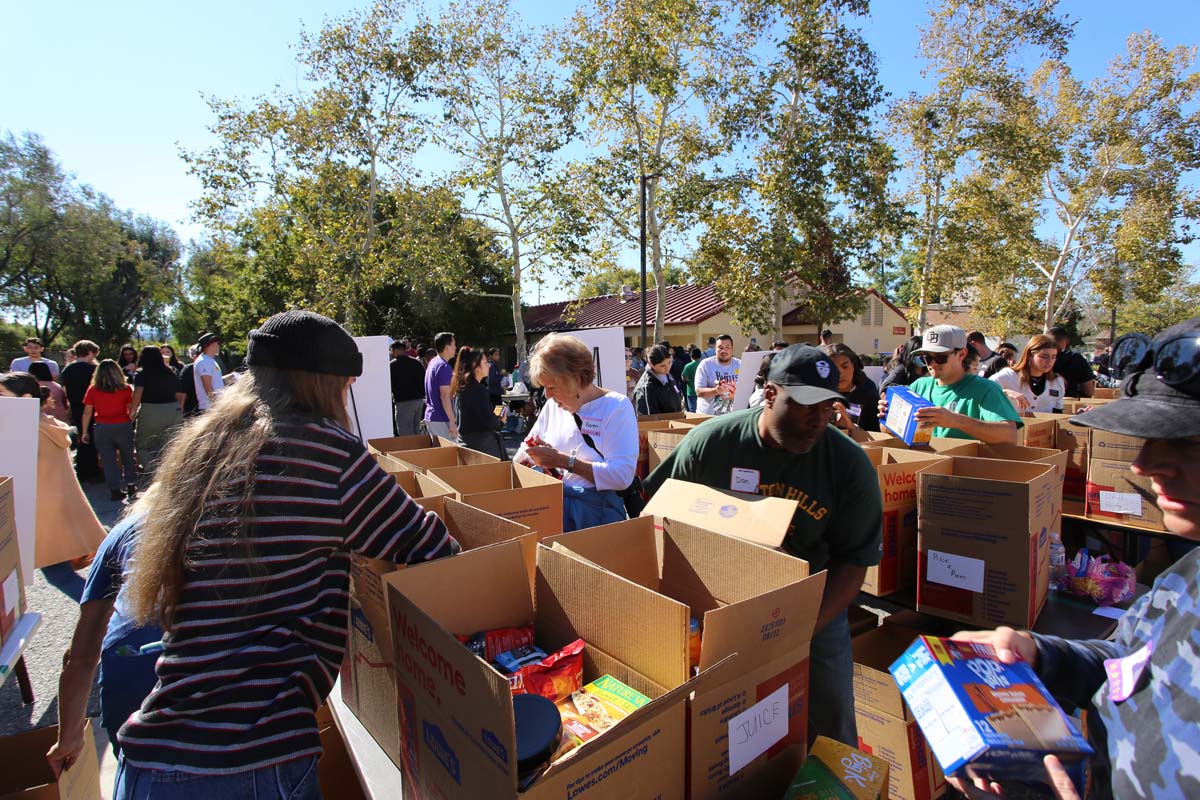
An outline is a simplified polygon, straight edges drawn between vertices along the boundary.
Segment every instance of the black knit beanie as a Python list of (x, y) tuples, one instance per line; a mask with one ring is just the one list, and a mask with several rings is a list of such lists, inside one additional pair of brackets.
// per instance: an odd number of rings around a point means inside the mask
[(344, 376), (358, 377), (363, 373), (362, 356), (352, 338), (345, 329), (329, 318), (309, 311), (296, 310), (279, 313), (268, 319), (261, 327), (250, 332), (245, 363), (252, 367), (270, 367)]

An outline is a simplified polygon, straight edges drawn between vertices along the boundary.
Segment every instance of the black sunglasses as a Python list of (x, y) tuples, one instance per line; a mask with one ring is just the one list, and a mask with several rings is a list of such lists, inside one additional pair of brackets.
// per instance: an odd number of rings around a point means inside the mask
[(1119, 376), (1152, 368), (1158, 380), (1174, 388), (1178, 388), (1200, 377), (1200, 330), (1177, 336), (1157, 344), (1141, 334), (1130, 334), (1120, 338), (1113, 349), (1111, 361)]
[(943, 353), (933, 354), (925, 354), (924, 357), (927, 362), (931, 362), (940, 365), (946, 364), (952, 354), (958, 350), (956, 348), (955, 350)]

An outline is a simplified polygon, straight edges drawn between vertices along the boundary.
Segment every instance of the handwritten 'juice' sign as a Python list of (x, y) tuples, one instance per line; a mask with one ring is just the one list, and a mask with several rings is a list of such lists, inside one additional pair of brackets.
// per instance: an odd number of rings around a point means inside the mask
[(785, 737), (788, 732), (788, 685), (786, 683), (765, 698), (728, 721), (729, 774), (733, 775)]
[(928, 550), (926, 575), (928, 580), (950, 586), (982, 594), (984, 587), (985, 564), (983, 560), (932, 550)]

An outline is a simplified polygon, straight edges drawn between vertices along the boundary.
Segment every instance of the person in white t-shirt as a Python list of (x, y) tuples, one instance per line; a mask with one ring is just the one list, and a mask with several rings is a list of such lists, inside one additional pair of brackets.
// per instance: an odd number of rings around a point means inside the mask
[(219, 351), (222, 340), (218, 335), (211, 333), (203, 333), (197, 343), (200, 350), (200, 355), (195, 362), (193, 371), (198, 407), (201, 412), (210, 408), (225, 385), (222, 370), (216, 356)]
[(1057, 413), (1062, 411), (1065, 388), (1065, 380), (1053, 372), (1055, 360), (1058, 356), (1058, 350), (1052, 337), (1040, 334), (1032, 337), (1015, 366), (1003, 368), (989, 379), (1001, 385), (1006, 395), (1019, 412), (1044, 412)]
[(624, 394), (609, 391), (594, 384), (595, 368), (592, 352), (581, 340), (569, 335), (551, 334), (538, 342), (529, 357), (530, 379), (545, 390), (546, 403), (526, 439), (514, 457), (514, 462), (540, 468), (563, 479), (564, 488), (564, 532), (621, 521), (626, 518), (624, 502), (618, 494), (633, 482), (638, 457), (639, 443), (636, 418), (631, 402)]
[(58, 364), (52, 360), (43, 358), (44, 347), (42, 341), (36, 337), (31, 337), (26, 339), (23, 346), (26, 356), (13, 359), (9, 367), (9, 372), (29, 372), (30, 363), (43, 363), (49, 368), (54, 380), (58, 381), (60, 372)]
[(740, 360), (733, 356), (733, 340), (729, 335), (723, 335), (717, 338), (714, 356), (701, 361), (696, 373), (695, 384), (697, 399), (697, 411), (702, 414), (717, 415), (727, 413), (731, 410), (740, 368)]

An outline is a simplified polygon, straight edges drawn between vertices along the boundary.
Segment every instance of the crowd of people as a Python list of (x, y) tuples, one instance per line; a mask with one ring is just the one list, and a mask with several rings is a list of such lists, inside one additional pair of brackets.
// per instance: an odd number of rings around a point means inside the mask
[[(116, 798), (191, 797), (222, 790), (232, 796), (317, 798), (314, 764), (321, 751), (314, 715), (337, 677), (346, 643), (349, 556), (353, 553), (410, 564), (453, 555), (460, 548), (437, 515), (420, 510), (348, 429), (346, 392), (362, 370), (362, 357), (346, 330), (316, 313), (293, 311), (275, 315), (248, 336), (244, 372), (226, 373), (219, 362), (220, 336), (204, 334), (192, 349), (193, 363), (180, 367), (169, 348), (142, 348), (131, 373), (127, 356), (100, 360), (94, 343), (79, 341), (61, 375), (33, 341), (0, 382), (0, 394), (40, 398), (48, 438), (46, 482), (72, 479), (79, 506), (91, 512), (74, 476), (99, 461), (114, 495), (131, 501), (120, 524), (106, 534), (93, 514), (53, 524), (79, 537), (73, 549), (100, 550), (80, 594), (81, 614), (59, 683), (60, 738), (48, 756), (57, 772), (70, 767), (82, 752), (86, 699), (99, 665), (103, 723), (119, 756)], [(946, 325), (929, 328), (897, 350), (879, 387), (867, 376), (861, 356), (824, 330), (819, 345), (775, 343), (754, 379), (743, 376), (729, 336), (711, 337), (707, 349), (660, 344), (627, 352), (627, 393), (598, 387), (592, 350), (568, 333), (544, 336), (509, 375), (496, 348), (459, 347), (453, 332), (438, 333), (430, 349), (395, 340), (390, 367), (397, 434), (428, 432), (505, 459), (499, 408), (510, 388), (524, 389), (537, 413), (512, 459), (562, 479), (566, 532), (623, 520), (671, 477), (732, 491), (801, 499), (782, 547), (828, 575), (810, 653), (809, 733), (857, 745), (848, 609), (880, 554), (882, 509), (876, 473), (854, 438), (879, 430), (888, 386), (903, 385), (932, 402), (917, 415), (936, 435), (1013, 443), (1025, 412), (1062, 409), (1062, 398), (1096, 385), (1056, 331), (992, 351), (983, 336)], [(996, 645), (1002, 658), (1031, 661), (1051, 687), (1098, 709), (1092, 736), (1104, 752), (1095, 774), (1119, 796), (1200, 779), (1200, 756), (1179, 747), (1200, 717), (1189, 658), (1200, 595), (1194, 551), (1169, 569), (1122, 619), (1114, 642), (1074, 642), (1005, 629), (959, 635)], [(1123, 398), (1076, 417), (1076, 423), (1147, 439), (1131, 470), (1150, 479), (1168, 531), (1200, 541), (1200, 322), (1198, 318), (1145, 341), (1128, 369)], [(643, 482), (637, 478), (638, 416), (694, 409), (715, 417), (695, 427)], [(1120, 699), (1107, 692), (1105, 660), (1133, 658), (1152, 645), (1145, 679)], [(1065, 799), (1076, 791), (1059, 763), (1047, 759), (1047, 777)], [(749, 408), (731, 408), (738, 380), (754, 381)], [(60, 381), (70, 422), (51, 413)], [(971, 787), (951, 776), (963, 790), (995, 792), (1003, 788), (981, 780)], [(61, 539), (61, 531), (43, 530), (39, 511), (38, 541)], [(69, 424), (79, 431), (72, 475)], [(148, 465), (153, 483), (139, 492)]]

